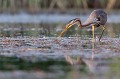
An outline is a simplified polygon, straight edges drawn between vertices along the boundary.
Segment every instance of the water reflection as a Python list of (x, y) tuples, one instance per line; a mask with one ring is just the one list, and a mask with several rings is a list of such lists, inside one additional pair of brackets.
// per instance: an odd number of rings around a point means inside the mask
[[(99, 64), (98, 59), (88, 58), (88, 59), (83, 57), (77, 56), (76, 59), (71, 57), (67, 55), (68, 56), (65, 56), (67, 62), (72, 65), (78, 70), (79, 67), (80, 69), (81, 66), (79, 65), (83, 65), (84, 67), (88, 67), (89, 71), (94, 74), (99, 73), (100, 73), (100, 71), (101, 69), (99, 69), (98, 64)], [(97, 63), (96, 61), (97, 59)], [(81, 68), (81, 69), (82, 69), (83, 68)], [(103, 70), (104, 69), (102, 69), (102, 70)], [(87, 69), (87, 71), (88, 71), (88, 70)]]
[[(115, 73), (116, 69), (114, 69), (118, 64), (119, 67), (119, 59), (116, 60), (115, 58), (120, 56), (119, 51), (120, 53), (119, 46), (120, 40), (117, 38), (109, 38), (107, 39), (103, 38), (99, 44), (96, 40), (94, 43), (94, 47), (92, 46), (92, 42), (90, 38), (86, 38), (84, 39), (80, 37), (65, 37), (61, 38), (51, 37), (38, 38), (34, 37), (16, 38), (11, 38), (5, 37), (0, 39), (0, 63), (2, 63), (0, 66), (0, 75), (2, 75), (2, 78), (6, 79), (9, 78), (14, 78), (14, 77), (18, 79), (22, 77), (27, 78), (25, 79), (32, 78), (50, 78), (54, 79), (59, 78), (66, 78), (73, 79), (84, 78), (82, 79), (91, 78), (103, 78), (110, 77), (109, 73), (110, 74)], [(59, 43), (56, 43), (55, 40), (57, 39)], [(116, 66), (114, 64), (115, 61)], [(110, 70), (112, 69), (113, 71)]]
[(110, 60), (104, 59), (95, 59), (93, 60), (92, 58), (88, 58), (88, 59), (83, 57), (77, 56), (76, 59), (69, 56), (65, 56), (67, 62), (72, 65), (72, 70), (68, 73), (67, 78), (71, 79), (75, 78), (73, 79), (84, 78), (82, 79), (90, 78), (94, 79), (99, 78), (105, 78), (106, 77), (106, 73), (110, 73), (111, 75), (110, 66), (109, 68), (110, 63), (114, 63), (112, 62), (108, 62), (111, 60), (109, 59)]
[(115, 61), (115, 65), (117, 63), (119, 64), (117, 60), (116, 62), (114, 59), (95, 58), (94, 60), (91, 58), (85, 58), (79, 55), (78, 56), (74, 56), (64, 55), (65, 58), (52, 58), (42, 57), (42, 58), (38, 56), (26, 56), (21, 58), (15, 57), (8, 57), (0, 56), (0, 63), (2, 63), (0, 67), (0, 75), (2, 75), (1, 77), (5, 79), (10, 78), (16, 77), (14, 78), (18, 79), (23, 77), (27, 79), (30, 78), (53, 78), (51, 79), (62, 78), (60, 77), (67, 79), (65, 78), (73, 79), (84, 78), (82, 79), (89, 78), (95, 79), (98, 78), (104, 78), (109, 77), (111, 76), (106, 74), (112, 74), (113, 70), (112, 72), (111, 69), (114, 69), (115, 66), (113, 66), (114, 62)]

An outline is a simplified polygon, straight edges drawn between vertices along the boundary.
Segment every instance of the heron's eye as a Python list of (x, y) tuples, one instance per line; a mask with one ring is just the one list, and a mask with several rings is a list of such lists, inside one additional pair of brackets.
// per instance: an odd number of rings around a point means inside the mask
[(100, 21), (100, 17), (99, 18), (98, 16), (97, 21)]
[(70, 20), (69, 23), (73, 23), (77, 20), (72, 19), (74, 20)]
[(78, 18), (77, 18), (70, 20), (69, 23), (74, 23), (78, 21)]

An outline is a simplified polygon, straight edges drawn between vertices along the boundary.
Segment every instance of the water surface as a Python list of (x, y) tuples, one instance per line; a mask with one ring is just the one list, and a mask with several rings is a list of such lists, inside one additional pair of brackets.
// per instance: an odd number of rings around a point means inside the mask
[[(0, 14), (0, 23), (57, 23), (55, 22), (60, 23), (64, 23), (70, 21), (72, 19), (76, 18), (80, 18), (83, 23), (88, 17), (90, 15), (86, 13), (82, 14), (84, 13), (80, 14), (60, 14), (56, 13), (52, 14), (45, 13), (37, 14), (33, 15), (35, 14), (30, 14), (22, 12), (23, 13), (15, 14)], [(108, 16), (108, 18), (107, 22), (110, 23), (120, 23), (119, 17), (120, 19), (120, 14), (112, 13), (113, 14), (108, 14), (107, 18)]]

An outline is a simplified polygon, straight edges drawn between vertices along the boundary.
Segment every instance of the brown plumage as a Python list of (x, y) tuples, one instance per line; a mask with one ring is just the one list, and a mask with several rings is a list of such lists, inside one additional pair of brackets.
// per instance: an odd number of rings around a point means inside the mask
[(91, 13), (89, 17), (83, 24), (83, 26), (89, 26), (90, 24), (97, 25), (99, 25), (97, 27), (101, 25), (105, 25), (105, 24), (107, 21), (107, 15), (103, 10), (99, 9), (95, 10)]

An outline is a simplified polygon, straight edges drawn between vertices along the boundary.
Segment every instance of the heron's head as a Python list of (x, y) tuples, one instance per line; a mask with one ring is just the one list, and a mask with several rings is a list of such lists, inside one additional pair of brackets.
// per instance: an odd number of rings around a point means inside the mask
[(74, 18), (76, 19), (71, 20), (66, 26), (64, 30), (60, 33), (59, 37), (61, 37), (65, 31), (66, 31), (72, 26), (76, 24), (80, 27), (82, 27), (81, 22), (79, 18)]
[(73, 19), (70, 21), (69, 22), (67, 25), (67, 27), (71, 27), (71, 26), (76, 24), (80, 27), (82, 27), (81, 22), (79, 18), (74, 18), (76, 19)]

